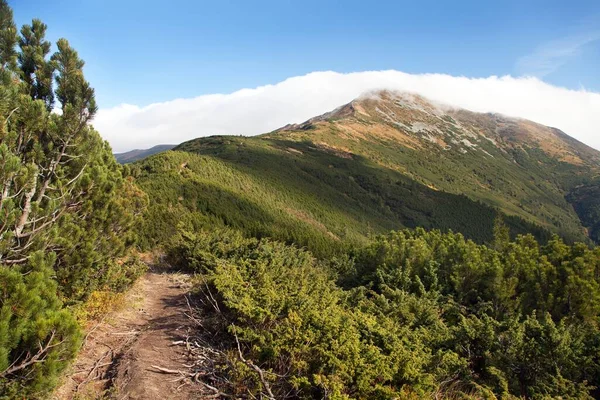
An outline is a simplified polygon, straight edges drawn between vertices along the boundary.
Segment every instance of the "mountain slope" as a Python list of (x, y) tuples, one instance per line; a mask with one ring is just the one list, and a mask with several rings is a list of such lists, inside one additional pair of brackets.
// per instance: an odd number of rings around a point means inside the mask
[[(308, 247), (318, 255), (340, 251), (346, 243), (364, 242), (369, 235), (403, 227), (454, 230), (478, 242), (489, 242), (492, 238), (494, 219), (501, 212), (514, 234), (530, 232), (543, 240), (555, 231), (569, 240), (586, 240), (584, 227), (575, 209), (593, 210), (594, 200), (586, 196), (569, 196), (569, 192), (588, 187), (598, 169), (598, 153), (558, 131), (526, 121), (441, 107), (414, 95), (381, 92), (355, 101), (332, 112), (298, 125), (289, 125), (272, 133), (256, 137), (213, 137), (196, 139), (179, 145), (172, 151), (154, 156), (133, 165), (140, 184), (152, 198), (146, 231), (148, 245), (170, 239), (177, 229), (174, 219), (191, 228), (229, 226), (258, 237), (266, 236)], [(569, 201), (576, 203), (585, 197), (587, 207), (574, 207)], [(589, 211), (588, 226), (594, 226), (594, 213)]]
[(574, 209), (579, 208), (576, 196), (569, 196), (569, 192), (586, 185), (592, 185), (600, 171), (600, 153), (557, 130), (528, 121), (494, 114), (480, 114), (435, 104), (415, 95), (382, 91), (364, 96), (332, 112), (298, 125), (289, 125), (268, 135), (269, 138), (283, 138), (300, 142), (308, 140), (348, 154), (359, 155), (382, 166), (399, 172), (437, 190), (464, 194), (471, 198), (499, 208), (508, 213), (574, 237), (580, 236), (583, 232), (582, 223)]
[(175, 145), (170, 145), (166, 144), (164, 145), (158, 145), (148, 149), (137, 149), (122, 153), (115, 153), (114, 155), (117, 161), (122, 164), (130, 163), (136, 161), (140, 160), (152, 155), (169, 150), (177, 146)]
[[(175, 235), (179, 223), (193, 230), (202, 228), (213, 229), (226, 226), (241, 230), (250, 236), (270, 237), (309, 248), (319, 256), (342, 252), (347, 244), (364, 243), (369, 235), (406, 227), (419, 227), (458, 231), (479, 242), (491, 241), (496, 210), (463, 196), (433, 190), (397, 172), (359, 158), (347, 158), (310, 144), (261, 138), (212, 137), (186, 143), (177, 148), (184, 151), (171, 151), (154, 156), (132, 166), (141, 187), (149, 194), (151, 201), (143, 232), (149, 245), (166, 242)], [(517, 218), (505, 217), (514, 233), (533, 232), (540, 239), (548, 238), (547, 232)]]

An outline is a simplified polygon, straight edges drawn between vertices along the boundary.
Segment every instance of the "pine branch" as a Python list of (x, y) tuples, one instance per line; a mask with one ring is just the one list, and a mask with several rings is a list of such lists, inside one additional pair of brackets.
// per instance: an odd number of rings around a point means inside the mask
[(51, 335), (44, 347), (40, 342), (39, 345), (39, 350), (34, 356), (28, 353), (24, 360), (18, 364), (16, 364), (16, 361), (8, 368), (2, 372), (0, 372), (0, 379), (20, 371), (34, 364), (44, 362), (48, 351), (53, 348), (61, 344), (65, 341), (63, 340), (54, 344), (51, 343), (54, 339), (56, 332), (57, 331), (53, 330)]

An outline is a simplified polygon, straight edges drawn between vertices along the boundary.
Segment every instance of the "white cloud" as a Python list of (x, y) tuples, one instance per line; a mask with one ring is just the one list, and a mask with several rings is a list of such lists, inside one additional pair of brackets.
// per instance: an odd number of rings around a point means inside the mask
[(586, 45), (600, 40), (600, 31), (574, 36), (548, 42), (540, 46), (531, 54), (522, 57), (517, 60), (516, 69), (520, 74), (541, 77), (545, 76), (553, 72), (569, 61), (573, 57), (579, 54)]
[(494, 112), (529, 119), (545, 125), (556, 127), (596, 149), (600, 149), (600, 93), (583, 90), (571, 90), (550, 85), (536, 78), (491, 77), (485, 78), (458, 77), (440, 74), (427, 74), (415, 75), (391, 70), (352, 73), (318, 72), (291, 78), (277, 84), (242, 90), (229, 94), (206, 95), (189, 99), (179, 99), (142, 107), (126, 104), (99, 111), (94, 122), (95, 127), (117, 152), (167, 143), (175, 144), (198, 137), (219, 134), (254, 135), (271, 131), (289, 123), (298, 123), (331, 110), (350, 101), (369, 90), (386, 89), (414, 92), (436, 101), (478, 112)]

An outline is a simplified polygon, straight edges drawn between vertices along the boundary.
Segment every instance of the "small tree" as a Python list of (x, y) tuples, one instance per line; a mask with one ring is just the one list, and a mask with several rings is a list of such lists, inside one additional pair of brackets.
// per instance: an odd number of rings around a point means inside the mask
[(492, 247), (499, 251), (503, 250), (510, 242), (510, 231), (508, 227), (505, 223), (501, 215), (499, 213), (494, 220), (493, 233), (493, 240)]

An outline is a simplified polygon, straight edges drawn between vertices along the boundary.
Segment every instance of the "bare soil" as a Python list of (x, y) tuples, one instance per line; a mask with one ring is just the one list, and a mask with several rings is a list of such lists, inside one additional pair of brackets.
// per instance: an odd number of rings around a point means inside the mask
[(188, 356), (185, 345), (186, 339), (193, 334), (194, 322), (187, 317), (188, 308), (189, 276), (167, 272), (153, 271), (142, 277), (126, 295), (126, 308), (108, 315), (101, 321), (90, 329), (80, 353), (71, 371), (54, 395), (54, 400), (115, 399), (122, 400), (152, 399), (170, 400), (207, 398), (203, 393), (206, 388), (183, 373)]

